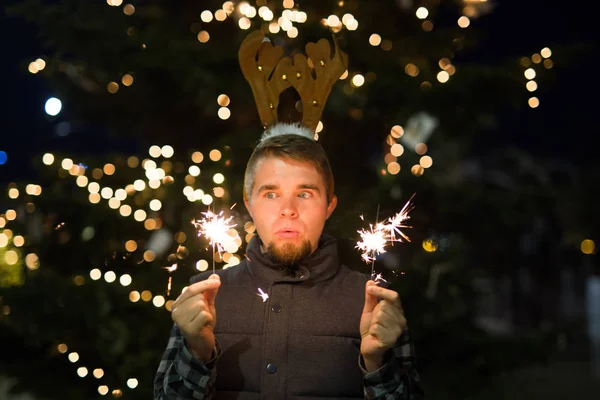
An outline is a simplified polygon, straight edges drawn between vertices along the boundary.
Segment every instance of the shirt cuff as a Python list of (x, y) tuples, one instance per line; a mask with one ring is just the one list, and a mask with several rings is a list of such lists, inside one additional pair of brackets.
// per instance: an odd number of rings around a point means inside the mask
[(362, 355), (359, 353), (359, 366), (363, 374), (363, 382), (365, 387), (372, 386), (378, 386), (384, 384), (387, 386), (391, 385), (396, 386), (401, 384), (401, 378), (402, 374), (397, 373), (402, 369), (396, 357), (393, 357), (393, 353), (390, 349), (385, 355), (383, 365), (378, 369), (371, 372), (367, 371)]
[(197, 369), (203, 373), (209, 374), (211, 369), (213, 369), (222, 352), (221, 347), (217, 339), (215, 337), (215, 350), (213, 350), (210, 360), (204, 363), (195, 357), (189, 349), (186, 341), (183, 337), (182, 346), (179, 356), (180, 362), (184, 363), (186, 367), (192, 366)]

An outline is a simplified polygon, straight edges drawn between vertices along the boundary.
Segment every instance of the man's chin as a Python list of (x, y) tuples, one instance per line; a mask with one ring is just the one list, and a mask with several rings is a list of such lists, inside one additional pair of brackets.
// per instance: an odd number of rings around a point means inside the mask
[(267, 246), (267, 253), (270, 259), (276, 264), (291, 265), (299, 263), (310, 256), (312, 248), (310, 243), (308, 240), (290, 239), (278, 240), (276, 243), (272, 242)]

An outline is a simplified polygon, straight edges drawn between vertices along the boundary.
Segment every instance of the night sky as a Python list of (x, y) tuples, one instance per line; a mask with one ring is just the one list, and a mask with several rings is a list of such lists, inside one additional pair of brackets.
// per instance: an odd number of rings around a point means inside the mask
[[(0, 25), (0, 36), (3, 42), (3, 61), (0, 65), (3, 93), (0, 126), (0, 150), (9, 155), (6, 163), (0, 166), (0, 183), (25, 178), (35, 178), (35, 173), (31, 167), (31, 155), (45, 151), (102, 152), (113, 150), (135, 151), (135, 144), (118, 143), (108, 138), (99, 126), (98, 132), (83, 139), (74, 135), (59, 137), (54, 132), (49, 118), (44, 111), (44, 102), (54, 94), (46, 87), (43, 75), (32, 75), (27, 70), (28, 63), (42, 55), (41, 44), (36, 32), (23, 21), (7, 19), (3, 13)], [(579, 56), (575, 62), (567, 68), (555, 67), (556, 79), (551, 87), (540, 87), (538, 93), (541, 103), (540, 107), (502, 121), (498, 132), (507, 140), (542, 157), (557, 157), (579, 165), (589, 165), (597, 151), (591, 144), (597, 131), (596, 96), (600, 93), (597, 74), (599, 58), (595, 49)], [(597, 30), (594, 15), (580, 3), (559, 3), (536, 0), (532, 1), (497, 1), (494, 11), (489, 15), (473, 22), (484, 29), (486, 36), (476, 52), (460, 54), (460, 58), (492, 63), (510, 56), (515, 57), (527, 55), (546, 46), (555, 49), (562, 45), (577, 43), (593, 45)], [(63, 110), (69, 106), (63, 103)], [(91, 146), (88, 140), (94, 140)]]

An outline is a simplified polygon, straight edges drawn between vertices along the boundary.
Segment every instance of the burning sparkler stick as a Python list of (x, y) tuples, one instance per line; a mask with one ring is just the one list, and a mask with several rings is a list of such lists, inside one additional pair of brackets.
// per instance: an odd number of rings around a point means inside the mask
[(169, 273), (169, 275), (167, 287), (167, 296), (171, 295), (170, 294), (172, 281), (172, 277), (171, 273), (177, 269), (177, 264), (173, 264), (172, 266), (168, 267), (164, 267)]
[(263, 301), (263, 303), (267, 301), (269, 297), (268, 293), (266, 293), (260, 288), (258, 288), (258, 292), (260, 293), (256, 294), (261, 297)]
[(233, 217), (224, 218), (222, 210), (220, 213), (216, 214), (209, 210), (207, 212), (201, 213), (206, 217), (191, 222), (198, 229), (198, 236), (203, 236), (208, 239), (213, 251), (212, 263), (213, 269), (213, 274), (215, 271), (215, 250), (220, 253), (224, 252), (228, 243), (235, 239), (228, 233), (230, 229), (237, 225), (231, 223)]
[[(361, 238), (356, 247), (362, 251), (361, 258), (366, 262), (371, 264), (371, 277), (374, 277), (374, 263), (377, 256), (386, 252), (386, 246), (395, 242), (410, 241), (409, 237), (401, 230), (404, 228), (411, 228), (404, 222), (410, 218), (408, 214), (414, 208), (411, 202), (414, 196), (414, 193), (409, 200), (401, 210), (401, 211), (394, 216), (389, 218), (386, 223), (379, 222), (374, 225), (370, 224), (369, 229), (362, 229), (357, 231)], [(381, 277), (381, 273), (376, 276)]]

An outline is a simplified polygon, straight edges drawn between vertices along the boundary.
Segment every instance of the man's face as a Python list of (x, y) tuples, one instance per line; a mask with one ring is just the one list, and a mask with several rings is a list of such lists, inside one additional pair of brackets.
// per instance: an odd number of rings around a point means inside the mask
[(299, 261), (316, 250), (325, 222), (334, 210), (338, 200), (334, 195), (331, 202), (327, 204), (327, 194), (324, 181), (314, 166), (310, 163), (278, 158), (263, 158), (256, 166), (252, 191), (245, 204), (253, 220), (264, 247), (278, 262), (291, 264)]

